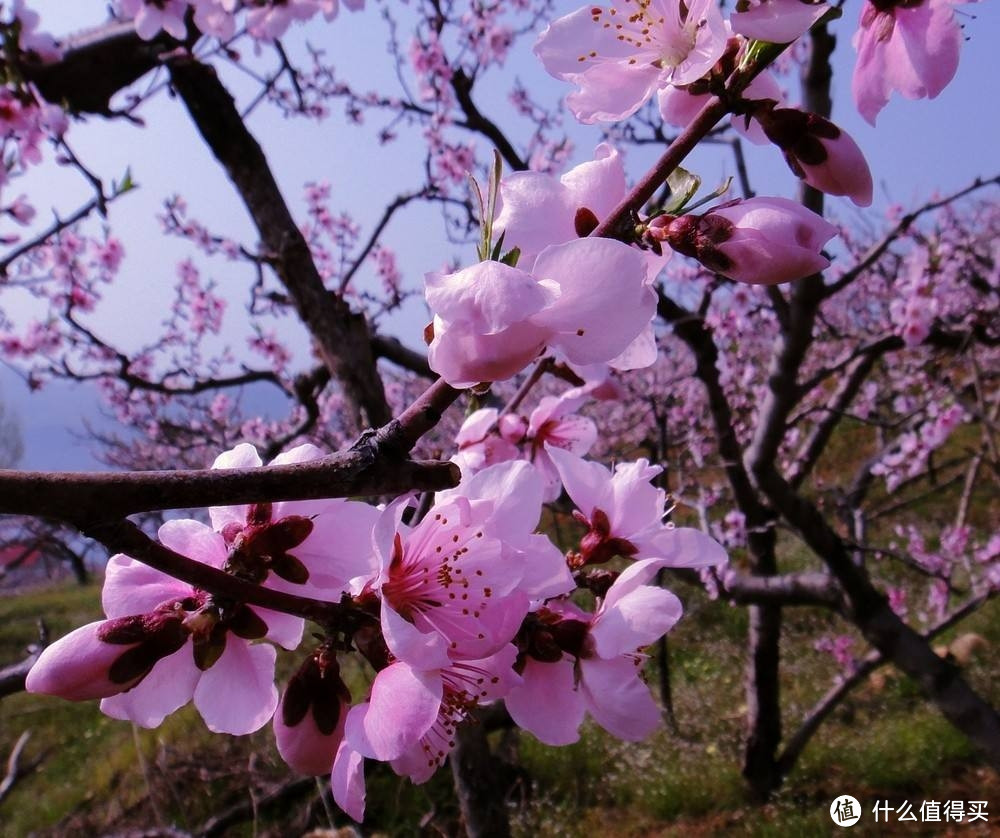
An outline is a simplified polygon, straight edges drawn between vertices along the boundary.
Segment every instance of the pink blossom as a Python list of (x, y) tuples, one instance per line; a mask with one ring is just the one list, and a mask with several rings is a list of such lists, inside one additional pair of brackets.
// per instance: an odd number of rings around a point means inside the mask
[[(325, 593), (339, 593), (346, 590), (351, 579), (369, 575), (375, 570), (370, 536), (380, 513), (369, 504), (338, 499), (325, 499), (218, 507), (209, 509), (213, 528), (222, 535), (234, 561), (242, 562), (241, 571), (259, 577), (269, 587), (293, 593), (304, 593), (306, 588)], [(243, 443), (217, 457), (212, 467), (217, 469), (258, 468), (263, 464), (253, 445)], [(306, 444), (287, 451), (274, 459), (271, 464), (287, 466), (319, 460), (324, 454), (315, 446)]]
[(526, 433), (526, 439), (529, 446), (529, 459), (539, 471), (545, 488), (543, 497), (547, 501), (555, 501), (561, 490), (560, 475), (549, 453), (550, 447), (567, 451), (578, 457), (582, 457), (588, 453), (598, 437), (597, 425), (590, 418), (574, 413), (589, 398), (583, 393), (558, 396), (547, 396), (541, 399), (538, 406), (531, 414)]
[[(494, 227), (504, 232), (506, 247), (516, 246), (521, 253), (517, 264), (530, 272), (541, 251), (547, 246), (565, 243), (588, 235), (626, 196), (626, 180), (622, 157), (612, 145), (603, 142), (595, 149), (594, 158), (571, 169), (558, 178), (538, 172), (515, 172), (501, 179), (499, 194), (499, 210)], [(645, 368), (656, 360), (655, 336), (650, 322), (629, 346), (609, 362), (614, 368), (622, 370)], [(643, 252), (646, 269), (646, 281), (651, 284), (667, 262), (670, 254), (660, 255), (648, 250)]]
[(547, 246), (564, 243), (586, 235), (623, 200), (626, 192), (626, 178), (621, 154), (611, 145), (602, 142), (595, 150), (594, 159), (576, 166), (559, 177), (535, 172), (515, 172), (502, 177), (499, 193), (499, 210), (495, 222), (496, 229), (505, 232), (505, 246), (520, 249), (519, 264), (529, 270), (542, 250)]
[(52, 63), (60, 60), (62, 56), (62, 51), (54, 37), (47, 33), (37, 31), (40, 20), (39, 14), (25, 6), (25, 0), (13, 0), (11, 11), (12, 21), (20, 21), (18, 44), (21, 50), (30, 55), (34, 56), (43, 63)]
[[(109, 626), (108, 621), (93, 622), (76, 629), (45, 648), (27, 675), (25, 686), (28, 692), (57, 696), (74, 701), (90, 700), (114, 695), (137, 684), (155, 662), (154, 652), (136, 651), (143, 641), (153, 641), (167, 655), (186, 641), (187, 635), (178, 621), (165, 614), (154, 626), (155, 618), (147, 621), (140, 631), (129, 632), (126, 625)], [(136, 664), (130, 666), (130, 660), (144, 658)]]
[(282, 37), (292, 23), (308, 20), (319, 11), (318, 0), (270, 0), (266, 4), (249, 9), (247, 13), (247, 30), (253, 37), (263, 41), (271, 41)]
[(523, 650), (522, 686), (512, 688), (505, 701), (514, 721), (549, 745), (565, 745), (576, 741), (585, 713), (589, 712), (596, 722), (617, 737), (633, 742), (647, 737), (660, 724), (660, 713), (638, 671), (644, 657), (639, 650), (667, 632), (681, 618), (681, 604), (671, 592), (648, 584), (664, 562), (650, 559), (632, 564), (614, 582), (592, 616), (565, 602), (540, 610), (521, 635)]
[(708, 268), (738, 281), (753, 284), (775, 284), (805, 277), (825, 269), (831, 262), (820, 253), (824, 244), (838, 232), (834, 226), (798, 203), (787, 199), (772, 197), (733, 201), (716, 207), (701, 216), (687, 215), (671, 220), (665, 228), (650, 228), (653, 235), (662, 234), (671, 247), (698, 260)]
[(671, 567), (698, 567), (724, 564), (728, 559), (718, 542), (696, 529), (663, 524), (666, 496), (664, 490), (655, 487), (649, 482), (661, 472), (660, 466), (652, 466), (644, 459), (617, 465), (613, 475), (604, 465), (583, 460), (566, 451), (549, 446), (549, 453), (560, 475), (567, 492), (579, 511), (575, 516), (590, 529), (582, 540), (580, 552), (571, 554), (570, 561), (575, 566), (606, 562), (617, 555), (635, 559), (656, 558)]
[(400, 773), (398, 764), (393, 763), (398, 773), (417, 774), (416, 781), (421, 782), (429, 777), (447, 754), (456, 727), (476, 705), (503, 697), (520, 679), (513, 670), (517, 649), (508, 642), (493, 655), (483, 659), (457, 660), (448, 662), (440, 668), (418, 669), (398, 660), (378, 673), (372, 685), (369, 701), (355, 706), (348, 715), (346, 737), (353, 748), (365, 756), (385, 761), (401, 761), (409, 770)]
[(186, 0), (118, 0), (122, 15), (133, 18), (137, 34), (144, 40), (152, 40), (161, 30), (178, 39), (184, 39), (187, 33), (184, 18), (187, 8)]
[(578, 120), (586, 123), (619, 121), (632, 115), (659, 89), (669, 85), (689, 84), (708, 73), (724, 52), (727, 39), (726, 27), (716, 4), (710, 0), (697, 0), (687, 5), (664, 0), (617, 0), (605, 6), (588, 5), (550, 24), (541, 34), (534, 49), (549, 73), (578, 87), (565, 101)]
[(795, 40), (811, 28), (830, 8), (828, 4), (811, 0), (755, 0), (747, 10), (734, 13), (730, 19), (733, 31), (748, 38), (776, 43), (788, 43)]
[(874, 125), (878, 114), (887, 103), (892, 92), (897, 91), (906, 99), (934, 98), (946, 87), (957, 71), (962, 34), (953, 10), (954, 0), (919, 0), (909, 3), (886, 1), (873, 2), (869, 0), (863, 4), (858, 28), (853, 40), (858, 56), (852, 80), (852, 90), (858, 110), (867, 121)]
[[(207, 595), (119, 553), (109, 561), (102, 598), (105, 613), (114, 620), (166, 608), (181, 611), (191, 639), (178, 650), (158, 661), (136, 687), (102, 701), (101, 710), (114, 718), (130, 720), (145, 727), (156, 727), (171, 713), (192, 699), (210, 730), (238, 735), (257, 730), (271, 718), (279, 697), (273, 681), (276, 652), (272, 645), (252, 643), (245, 639), (267, 637), (290, 649), (298, 645), (302, 632), (302, 620), (258, 607), (240, 606), (230, 614), (218, 609)], [(169, 521), (160, 528), (159, 540), (170, 549), (221, 569), (229, 554), (222, 537), (196, 521)], [(242, 684), (238, 692), (228, 688), (235, 682)]]
[(452, 491), (441, 493), (425, 518), (411, 529), (400, 522), (404, 503), (396, 502), (383, 511), (372, 536), (379, 567), (378, 574), (365, 586), (363, 595), (380, 597), (382, 630), (390, 652), (399, 660), (424, 670), (444, 666), (452, 658), (480, 658), (492, 654), (511, 639), (529, 606), (528, 595), (521, 585), (526, 565), (537, 552), (530, 538), (539, 517), (541, 488), (536, 475), (526, 463), (514, 461), (488, 468)]
[(236, 0), (189, 0), (194, 10), (194, 24), (202, 33), (224, 40), (231, 38), (235, 32), (236, 24), (235, 18)]
[(494, 408), (482, 408), (469, 415), (463, 423), (455, 439), (459, 451), (450, 459), (458, 464), (464, 475), (470, 476), (484, 468), (494, 464), (517, 458), (519, 454), (517, 446), (498, 432), (498, 410)]
[(569, 362), (583, 365), (610, 361), (624, 350), (650, 324), (657, 300), (645, 281), (645, 266), (641, 252), (609, 239), (581, 239), (544, 249), (530, 273), (488, 260), (450, 275), (428, 274), (426, 278), (426, 299), (435, 316), (433, 340), (429, 349), (429, 363), (451, 386), (464, 387), (480, 382), (510, 378), (532, 361), (547, 346), (562, 353)]
[(389, 761), (397, 774), (408, 776), (415, 783), (425, 782), (445, 760), (455, 744), (455, 731), (475, 707), (503, 697), (522, 680), (513, 670), (517, 649), (508, 643), (495, 654), (483, 659), (453, 661), (439, 668), (420, 670), (402, 662), (395, 662), (379, 672), (373, 683), (369, 700), (352, 708), (347, 719), (346, 738), (335, 759), (332, 776), (334, 800), (357, 821), (364, 815), (364, 784), (362, 757)]
[[(101, 601), (108, 620), (86, 626), (61, 639), (41, 656), (29, 680), (29, 688), (78, 700), (103, 696), (101, 708), (106, 714), (151, 728), (192, 699), (210, 730), (241, 735), (257, 729), (270, 718), (278, 699), (273, 682), (275, 647), (250, 642), (265, 637), (293, 649), (301, 639), (302, 621), (277, 612), (238, 604), (217, 604), (207, 594), (119, 553), (108, 561)], [(172, 520), (159, 529), (161, 544), (190, 558), (222, 569), (229, 555), (222, 537), (194, 520)], [(237, 681), (241, 690), (229, 689)]]

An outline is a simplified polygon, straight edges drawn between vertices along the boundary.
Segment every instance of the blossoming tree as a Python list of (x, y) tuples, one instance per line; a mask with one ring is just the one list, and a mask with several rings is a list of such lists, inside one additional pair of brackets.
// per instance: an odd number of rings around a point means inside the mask
[[(558, 15), (552, 2), (417, 2), (409, 9), (333, 0), (119, 0), (105, 26), (78, 38), (47, 36), (30, 6), (16, 0), (3, 15), (4, 287), (42, 301), (42, 317), (5, 318), (0, 350), (37, 387), (54, 378), (97, 381), (118, 421), (141, 433), (104, 438), (107, 459), (124, 470), (92, 474), (0, 471), (0, 513), (54, 520), (107, 547), (102, 620), (78, 628), (44, 648), (25, 679), (28, 691), (100, 703), (106, 715), (151, 727), (191, 701), (211, 731), (240, 735), (272, 723), (279, 753), (294, 771), (329, 777), (334, 799), (355, 821), (364, 819), (366, 760), (423, 783), (450, 757), (469, 834), (504, 834), (504, 805), (482, 780), (483, 720), (516, 725), (553, 747), (577, 741), (586, 716), (617, 738), (640, 741), (661, 723), (661, 711), (641, 673), (647, 651), (682, 618), (683, 605), (662, 580), (699, 580), (717, 597), (750, 606), (744, 775), (760, 798), (777, 788), (823, 717), (851, 685), (881, 661), (895, 663), (995, 766), (1000, 762), (1000, 717), (952, 665), (935, 655), (928, 638), (986, 602), (1000, 582), (1000, 545), (969, 519), (971, 497), (996, 474), (997, 212), (983, 203), (974, 223), (954, 202), (997, 186), (994, 178), (902, 214), (880, 239), (824, 219), (825, 194), (871, 205), (874, 178), (858, 144), (830, 119), (829, 61), (840, 8), (799, 0), (743, 2), (728, 17), (713, 3), (619, 0)], [(134, 184), (130, 175), (108, 185), (73, 149), (73, 134), (96, 116), (140, 124), (145, 103), (167, 89), (179, 100), (248, 212), (260, 241), (242, 244), (193, 219), (180, 196), (164, 202), (161, 228), (199, 253), (177, 265), (176, 298), (160, 332), (132, 351), (101, 335), (101, 301), (128, 267), (113, 226)], [(349, 215), (334, 215), (328, 185), (307, 185), (304, 218), (296, 218), (246, 117), (258, 105), (305, 119), (325, 119), (336, 102), (353, 121), (377, 120), (382, 143), (416, 130), (422, 144), (421, 186), (392, 198), (365, 238)], [(950, 3), (863, 3), (852, 95), (870, 123), (892, 97), (936, 97), (956, 72), (961, 36)], [(783, 736), (778, 656), (782, 609), (804, 605), (836, 610), (872, 648), (790, 736)], [(415, 294), (383, 236), (393, 217), (418, 204), (436, 205), (463, 246), (461, 263), (425, 271), (426, 353), (386, 333), (385, 319)], [(528, 135), (509, 134), (478, 93), (525, 37), (546, 72), (565, 83), (570, 116), (610, 131), (591, 159), (567, 170), (562, 119), (517, 82), (509, 97)], [(800, 183), (799, 197), (712, 194), (696, 200), (700, 181), (681, 167), (690, 151), (725, 132), (778, 149)], [(300, 23), (346, 29), (382, 12), (403, 94), (360, 91), (339, 77), (322, 48), (286, 49)], [(37, 209), (14, 185), (31, 168), (47, 165), (45, 146), (94, 188), (90, 202), (26, 234)], [(221, 255), (250, 276), (248, 355), (218, 345), (227, 299), (203, 274)], [(953, 525), (931, 540), (906, 517), (909, 501), (943, 468), (960, 487)], [(924, 574), (937, 612), (925, 625), (908, 619), (905, 592), (886, 588), (868, 554), (906, 562)], [(827, 476), (832, 439), (863, 422), (872, 429), (858, 473)], [(231, 393), (271, 384), (290, 407), (280, 422), (245, 414)], [(778, 527), (794, 532), (811, 554), (814, 570), (782, 572)], [(661, 156), (635, 181), (625, 174), (624, 147), (661, 142)], [(538, 526), (546, 507), (577, 522), (577, 538), (559, 546)], [(801, 104), (787, 103), (774, 71), (799, 60), (806, 70)], [(243, 69), (260, 88), (241, 112), (222, 79)], [(983, 436), (943, 467), (934, 461), (961, 425)], [(313, 357), (298, 368), (289, 344), (287, 316), (308, 333)], [(301, 650), (297, 672), (279, 689), (274, 676), (278, 650)], [(348, 684), (341, 670), (348, 657), (364, 661), (365, 684)], [(874, 497), (879, 477), (900, 502)], [(154, 519), (166, 510), (195, 510), (189, 518)]]

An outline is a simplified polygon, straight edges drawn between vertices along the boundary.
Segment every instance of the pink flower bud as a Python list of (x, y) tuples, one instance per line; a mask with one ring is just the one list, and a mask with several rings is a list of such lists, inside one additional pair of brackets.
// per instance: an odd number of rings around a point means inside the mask
[(139, 677), (125, 683), (117, 683), (111, 679), (109, 672), (113, 664), (130, 647), (104, 641), (99, 638), (99, 630), (107, 624), (103, 620), (82, 626), (45, 648), (26, 677), (26, 688), (28, 692), (57, 696), (74, 701), (81, 701), (106, 697), (120, 693), (137, 683)]
[(277, 748), (285, 762), (296, 771), (306, 775), (325, 775), (330, 773), (338, 747), (342, 741), (350, 694), (340, 677), (335, 653), (322, 647), (306, 660), (289, 682), (273, 720)]
[(849, 135), (831, 122), (813, 113), (808, 113), (792, 108), (762, 108), (755, 115), (769, 139), (781, 148), (792, 171), (810, 185), (827, 194), (848, 196), (857, 206), (868, 206), (872, 203), (873, 183), (869, 167), (859, 147)]
[(824, 244), (837, 232), (834, 226), (796, 202), (784, 198), (766, 197), (732, 202), (716, 207), (701, 217), (684, 216), (671, 222), (667, 232), (667, 241), (675, 249), (700, 261), (709, 268), (738, 281), (753, 284), (775, 284), (805, 277), (826, 268), (830, 263), (820, 252)]

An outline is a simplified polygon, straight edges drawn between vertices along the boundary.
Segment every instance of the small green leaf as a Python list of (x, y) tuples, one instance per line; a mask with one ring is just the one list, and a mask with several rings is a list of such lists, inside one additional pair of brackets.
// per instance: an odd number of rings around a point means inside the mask
[(505, 236), (505, 230), (500, 235), (495, 245), (494, 245), (490, 256), (491, 260), (498, 261), (502, 261), (501, 258), (502, 249)]
[(518, 247), (514, 247), (505, 254), (499, 259), (500, 262), (513, 268), (517, 266), (521, 253), (520, 249)]
[(663, 209), (666, 214), (679, 215), (700, 187), (702, 182), (701, 178), (681, 167), (677, 167), (668, 177), (667, 181), (670, 191), (670, 198)]
[(127, 168), (122, 180), (116, 190), (118, 194), (122, 194), (136, 188), (136, 184), (133, 179), (131, 169)]

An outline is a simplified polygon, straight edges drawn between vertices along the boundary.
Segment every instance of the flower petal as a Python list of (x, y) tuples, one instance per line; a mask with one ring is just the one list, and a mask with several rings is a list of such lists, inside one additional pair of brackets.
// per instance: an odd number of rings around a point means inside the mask
[(215, 664), (203, 673), (195, 689), (194, 702), (209, 729), (215, 732), (239, 735), (251, 733), (262, 727), (272, 718), (278, 702), (278, 692), (274, 682), (276, 649), (268, 644), (250, 644), (230, 634), (223, 655)]
[(571, 744), (579, 739), (579, 727), (583, 720), (585, 711), (583, 697), (576, 687), (573, 661), (566, 659), (553, 663), (545, 663), (529, 658), (522, 673), (523, 684), (510, 691), (505, 700), (506, 707), (517, 725), (532, 733), (545, 744), (556, 746)]

